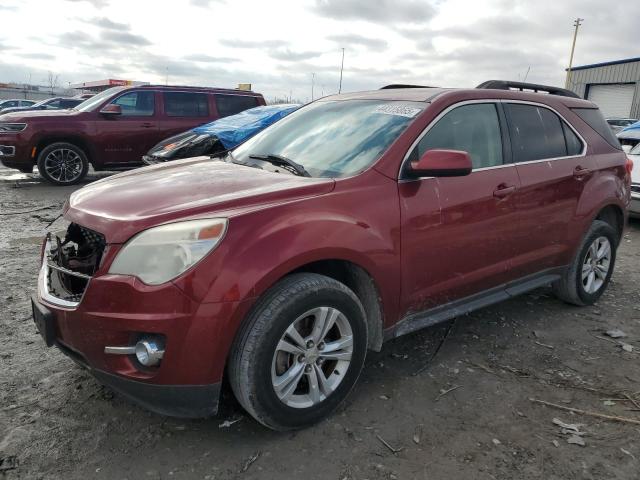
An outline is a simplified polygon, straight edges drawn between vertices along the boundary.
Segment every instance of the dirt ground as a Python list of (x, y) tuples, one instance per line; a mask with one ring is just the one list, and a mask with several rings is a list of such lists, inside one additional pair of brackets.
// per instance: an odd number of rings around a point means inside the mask
[[(167, 418), (144, 411), (103, 387), (55, 348), (46, 349), (30, 317), (29, 298), (36, 284), (40, 238), (47, 223), (55, 217), (72, 188), (52, 188), (38, 178), (0, 167), (0, 479), (138, 479), (370, 479), (638, 479), (640, 475), (640, 424), (622, 423), (578, 415), (530, 401), (531, 397), (559, 405), (640, 420), (640, 223), (630, 224), (620, 248), (616, 271), (609, 289), (595, 307), (577, 308), (558, 302), (546, 288), (387, 344), (381, 353), (371, 353), (354, 392), (333, 416), (308, 430), (285, 434), (268, 431), (243, 413), (228, 393), (217, 418), (189, 421)], [(570, 429), (553, 423), (556, 418), (567, 424), (581, 424), (577, 441)], [(616, 327), (628, 335), (616, 341), (603, 333)], [(632, 346), (624, 351), (619, 342)], [(32, 213), (14, 214), (40, 208)]]

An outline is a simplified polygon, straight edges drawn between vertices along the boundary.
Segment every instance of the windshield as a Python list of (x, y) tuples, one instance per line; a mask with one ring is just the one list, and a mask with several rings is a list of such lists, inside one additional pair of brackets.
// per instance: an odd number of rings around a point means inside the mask
[(236, 148), (232, 153), (234, 162), (261, 167), (269, 161), (257, 157), (265, 156), (274, 157), (283, 157), (300, 165), (313, 177), (343, 177), (353, 175), (364, 170), (374, 163), (424, 108), (425, 104), (421, 102), (366, 100), (347, 100), (345, 101), (318, 101), (300, 109), (274, 124)]
[(125, 89), (127, 87), (112, 87), (84, 101), (75, 107), (74, 106), (74, 110), (83, 111), (81, 112), (91, 111), (101, 104), (111, 96), (116, 93)]

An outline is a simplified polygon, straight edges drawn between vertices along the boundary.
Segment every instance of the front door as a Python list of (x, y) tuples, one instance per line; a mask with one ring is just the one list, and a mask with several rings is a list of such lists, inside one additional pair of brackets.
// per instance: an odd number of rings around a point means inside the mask
[(111, 166), (116, 167), (126, 166), (133, 164), (142, 163), (141, 157), (153, 146), (159, 141), (157, 128), (155, 92), (146, 90), (130, 91), (116, 98), (112, 103), (121, 106), (122, 115), (100, 115), (96, 123), (97, 138), (96, 149), (102, 164), (107, 167)]
[(514, 251), (513, 242), (518, 233), (518, 215), (515, 207), (514, 194), (520, 186), (516, 168), (508, 162), (508, 151), (503, 147), (504, 119), (497, 104), (490, 102), (464, 104), (450, 109), (429, 128), (410, 155), (410, 159), (418, 158), (429, 149), (453, 149), (469, 152), (473, 163), (473, 172), (468, 176), (400, 180), (399, 187), (402, 221), (402, 282), (404, 314), (414, 313), (491, 289), (512, 279), (511, 262)]

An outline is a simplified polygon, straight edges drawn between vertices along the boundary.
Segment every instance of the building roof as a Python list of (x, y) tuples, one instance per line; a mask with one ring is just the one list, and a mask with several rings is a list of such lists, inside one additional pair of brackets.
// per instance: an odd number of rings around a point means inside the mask
[(103, 80), (84, 82), (71, 85), (71, 88), (78, 89), (85, 89), (98, 88), (118, 86), (127, 86), (148, 85), (150, 82), (142, 82), (129, 80), (115, 79), (103, 79)]
[[(600, 63), (584, 65), (570, 68), (573, 71), (587, 69), (614, 65), (630, 63), (636, 62), (640, 62), (640, 57), (634, 57), (636, 58), (631, 58)], [(569, 69), (564, 69), (567, 70)]]

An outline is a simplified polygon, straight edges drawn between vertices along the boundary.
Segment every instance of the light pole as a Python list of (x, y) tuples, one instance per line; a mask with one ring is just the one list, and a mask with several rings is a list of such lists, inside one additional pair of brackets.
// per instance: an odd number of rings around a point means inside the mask
[(311, 91), (311, 100), (313, 103), (314, 99), (314, 87), (315, 77), (315, 73), (312, 73)]
[(575, 28), (573, 38), (572, 46), (570, 56), (569, 66), (567, 72), (566, 80), (565, 84), (565, 88), (570, 88), (572, 70), (572, 65), (575, 48), (578, 30), (584, 20), (581, 18), (577, 18), (574, 22), (574, 26)]
[(343, 46), (342, 51), (342, 57), (340, 73), (339, 90), (338, 94), (339, 93), (341, 93), (342, 81), (343, 74), (344, 56), (345, 52), (345, 48)]

